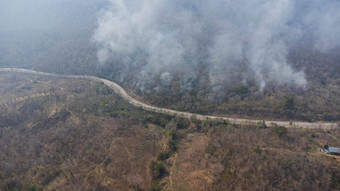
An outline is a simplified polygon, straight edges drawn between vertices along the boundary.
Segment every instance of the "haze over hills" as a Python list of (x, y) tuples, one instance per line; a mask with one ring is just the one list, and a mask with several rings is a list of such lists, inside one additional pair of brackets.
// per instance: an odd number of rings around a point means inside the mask
[(100, 0), (89, 0), (84, 1), (78, 0), (67, 1), (65, 0), (51, 0), (47, 1), (39, 0), (34, 0), (29, 2), (22, 0), (13, 1), (5, 0), (0, 2), (0, 50), (0, 66), (7, 66), (31, 68), (36, 68), (47, 71), (75, 73), (89, 73), (95, 71), (97, 60), (95, 54), (95, 48), (90, 41), (96, 22), (96, 13), (108, 3)]
[[(43, 1), (35, 0), (29, 4), (24, 1), (10, 1), (6, 0), (1, 2), (0, 23), (0, 67), (19, 67), (57, 73), (98, 75), (119, 83), (141, 99), (155, 105), (176, 109), (207, 114), (213, 113), (221, 115), (237, 115), (249, 117), (266, 116), (271, 119), (277, 118), (309, 121), (322, 120), (339, 120), (339, 77), (340, 73), (339, 38), (339, 1), (329, 0), (324, 2), (283, 0), (275, 2), (263, 1), (240, 2), (226, 1), (205, 2), (201, 1), (114, 1)], [(285, 109), (284, 104), (287, 98), (292, 98), (295, 103), (295, 108)]]
[(337, 167), (340, 163), (340, 159), (320, 152), (324, 144), (339, 145), (340, 129), (323, 130), (313, 129), (286, 128), (281, 126), (267, 127), (263, 124), (251, 125), (236, 125), (231, 123), (211, 120), (199, 121), (194, 118), (190, 120), (147, 112), (129, 104), (102, 83), (97, 83), (82, 79), (59, 78), (26, 74), (16, 75), (10, 72), (0, 72), (0, 144), (4, 146), (0, 147), (0, 190), (240, 190), (295, 190), (338, 190), (340, 183), (340, 171)]
[[(213, 0), (209, 1), (193, 0), (47, 0), (1, 0), (0, 5), (0, 68), (17, 67), (58, 74), (83, 75), (97, 76), (117, 83), (132, 97), (142, 103), (172, 110), (237, 119), (248, 119), (255, 121), (283, 121), (287, 124), (318, 122), (322, 124), (339, 124), (340, 118), (340, 2), (336, 0), (256, 0)], [(321, 152), (325, 144), (340, 147), (338, 128), (327, 130), (296, 129), (291, 125), (268, 124), (262, 123), (241, 125), (227, 120), (216, 120), (190, 117), (170, 116), (137, 108), (122, 99), (104, 84), (82, 79), (69, 79), (9, 72), (0, 72), (0, 178), (0, 190), (220, 190), (339, 190), (340, 181), (339, 158)]]

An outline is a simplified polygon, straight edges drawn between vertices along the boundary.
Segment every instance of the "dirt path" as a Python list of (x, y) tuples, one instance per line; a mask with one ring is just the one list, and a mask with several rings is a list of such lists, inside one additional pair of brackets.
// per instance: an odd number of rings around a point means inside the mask
[[(44, 76), (56, 77), (61, 78), (78, 79), (82, 79), (99, 82), (102, 82), (111, 88), (125, 100), (131, 104), (137, 107), (143, 108), (144, 110), (176, 116), (190, 119), (191, 118), (195, 118), (201, 120), (214, 119), (226, 120), (230, 122), (228, 123), (241, 125), (246, 124), (255, 124), (260, 121), (262, 121), (262, 119), (257, 120), (251, 119), (234, 118), (214, 116), (208, 115), (202, 115), (193, 113), (178, 111), (170, 109), (162, 108), (149, 105), (141, 102), (135, 99), (126, 93), (126, 91), (117, 84), (111, 81), (93, 76), (77, 75), (64, 75), (48, 73), (29, 70), (17, 68), (0, 68), (0, 72), (13, 72), (30, 74)], [(320, 122), (315, 122), (311, 123), (307, 122), (300, 122), (278, 121), (265, 121), (267, 126), (273, 126), (274, 123), (281, 126), (290, 127), (302, 128), (321, 129), (333, 129), (338, 127), (338, 123)]]

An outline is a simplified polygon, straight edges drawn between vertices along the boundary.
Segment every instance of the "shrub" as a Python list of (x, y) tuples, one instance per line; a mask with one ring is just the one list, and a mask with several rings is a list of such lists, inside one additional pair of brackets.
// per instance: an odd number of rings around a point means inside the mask
[(178, 149), (178, 141), (175, 139), (171, 139), (169, 142), (169, 148), (173, 151), (177, 151)]
[(35, 185), (31, 185), (28, 189), (28, 191), (37, 191), (37, 186)]
[(249, 94), (249, 90), (248, 86), (241, 86), (237, 88), (237, 93), (242, 96), (246, 96), (245, 95)]
[(295, 106), (294, 108), (294, 99), (292, 97), (288, 96), (284, 96), (285, 101), (284, 105), (284, 109), (286, 110), (290, 110), (290, 111), (294, 110)]
[(157, 180), (162, 178), (167, 172), (165, 167), (163, 163), (164, 162), (158, 161), (152, 161), (150, 165), (151, 174), (152, 178)]
[(280, 138), (284, 137), (287, 133), (287, 128), (283, 126), (278, 126), (273, 129), (274, 134)]
[(335, 119), (332, 115), (332, 114), (328, 112), (324, 112), (322, 116), (322, 118), (326, 121), (333, 121)]
[(162, 190), (162, 186), (158, 183), (154, 183), (154, 185), (153, 183), (150, 189), (150, 191), (161, 191)]
[(169, 158), (171, 153), (171, 151), (167, 150), (165, 151), (163, 151), (158, 154), (157, 158), (159, 161), (163, 161)]
[(33, 184), (29, 186), (27, 190), (30, 191), (41, 191), (45, 188), (44, 187), (39, 185)]
[(266, 121), (261, 121), (263, 122), (260, 121), (258, 122), (257, 123), (257, 128), (267, 128), (267, 126), (265, 122)]
[(55, 119), (58, 121), (65, 121), (67, 117), (71, 115), (72, 114), (68, 111), (64, 109), (55, 114)]
[(255, 153), (260, 153), (261, 151), (261, 149), (258, 144), (253, 150)]
[(208, 154), (213, 155), (213, 154), (215, 150), (215, 148), (211, 147), (209, 147), (204, 151)]
[(190, 121), (188, 119), (182, 118), (176, 118), (175, 121), (177, 124), (177, 128), (180, 129), (184, 129), (189, 127), (190, 125)]

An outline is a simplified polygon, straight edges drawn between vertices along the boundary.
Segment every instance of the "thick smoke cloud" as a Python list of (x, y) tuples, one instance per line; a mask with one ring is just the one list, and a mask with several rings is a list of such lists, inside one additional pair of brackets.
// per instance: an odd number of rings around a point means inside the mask
[(305, 39), (312, 40), (314, 48), (324, 52), (339, 46), (340, 40), (340, 1), (334, 0), (279, 0), (275, 1), (265, 0), (212, 0), (208, 1), (198, 0), (110, 0), (110, 5), (99, 13), (98, 26), (93, 36), (93, 41), (98, 45), (98, 58), (100, 62), (118, 62), (128, 67), (140, 67), (139, 81), (137, 85), (143, 88), (145, 84), (155, 78), (159, 78), (163, 84), (169, 84), (173, 76), (178, 73), (182, 75), (184, 86), (190, 86), (190, 82), (198, 77), (194, 70), (201, 64), (207, 65), (211, 82), (217, 88), (233, 83), (236, 75), (240, 76), (245, 82), (255, 79), (257, 85), (262, 89), (269, 81), (277, 84), (305, 86), (307, 82), (303, 71), (293, 69), (287, 58), (289, 48)]

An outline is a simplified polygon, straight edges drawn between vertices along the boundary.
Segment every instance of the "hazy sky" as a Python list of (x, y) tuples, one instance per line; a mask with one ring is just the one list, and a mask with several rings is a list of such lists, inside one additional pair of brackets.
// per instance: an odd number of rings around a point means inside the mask
[[(81, 53), (85, 49), (90, 50), (92, 46), (97, 46), (97, 58), (101, 63), (120, 64), (128, 68), (141, 68), (137, 77), (138, 81), (137, 85), (142, 88), (147, 83), (157, 78), (165, 85), (170, 83), (176, 73), (181, 75), (183, 86), (190, 86), (190, 82), (199, 77), (195, 70), (204, 63), (209, 71), (209, 77), (214, 86), (219, 87), (232, 83), (236, 75), (244, 79), (244, 83), (253, 78), (262, 89), (268, 82), (275, 82), (279, 84), (293, 84), (301, 87), (306, 85), (306, 78), (303, 70), (293, 69), (287, 58), (291, 47), (304, 41), (308, 41), (313, 49), (326, 52), (340, 45), (340, 0), (332, 0), (211, 0), (207, 1), (199, 0), (29, 0), (0, 0), (0, 65), (13, 63), (19, 65), (23, 62), (33, 65), (35, 61), (40, 62), (39, 58), (45, 58), (47, 64), (54, 50), (68, 50)], [(78, 43), (90, 47), (77, 50), (76, 46), (64, 47)], [(78, 60), (79, 64), (87, 60), (93, 60), (87, 58), (83, 60), (75, 58), (78, 54), (72, 52), (72, 60)], [(55, 62), (70, 62), (72, 61), (59, 59), (62, 56), (54, 56), (58, 58)], [(39, 55), (46, 50), (51, 50), (43, 56)]]
[[(96, 60), (95, 55), (93, 59), (87, 59), (82, 53), (86, 49), (91, 49), (91, 45), (95, 49), (94, 45), (91, 41), (91, 37), (96, 26), (97, 12), (110, 2), (104, 0), (11, 0), (0, 0), (0, 66), (22, 67), (31, 68), (51, 68), (52, 64), (56, 69), (60, 65), (67, 71), (66, 63), (71, 63), (68, 65), (79, 65), (87, 60)], [(48, 70), (53, 73), (56, 70)]]

